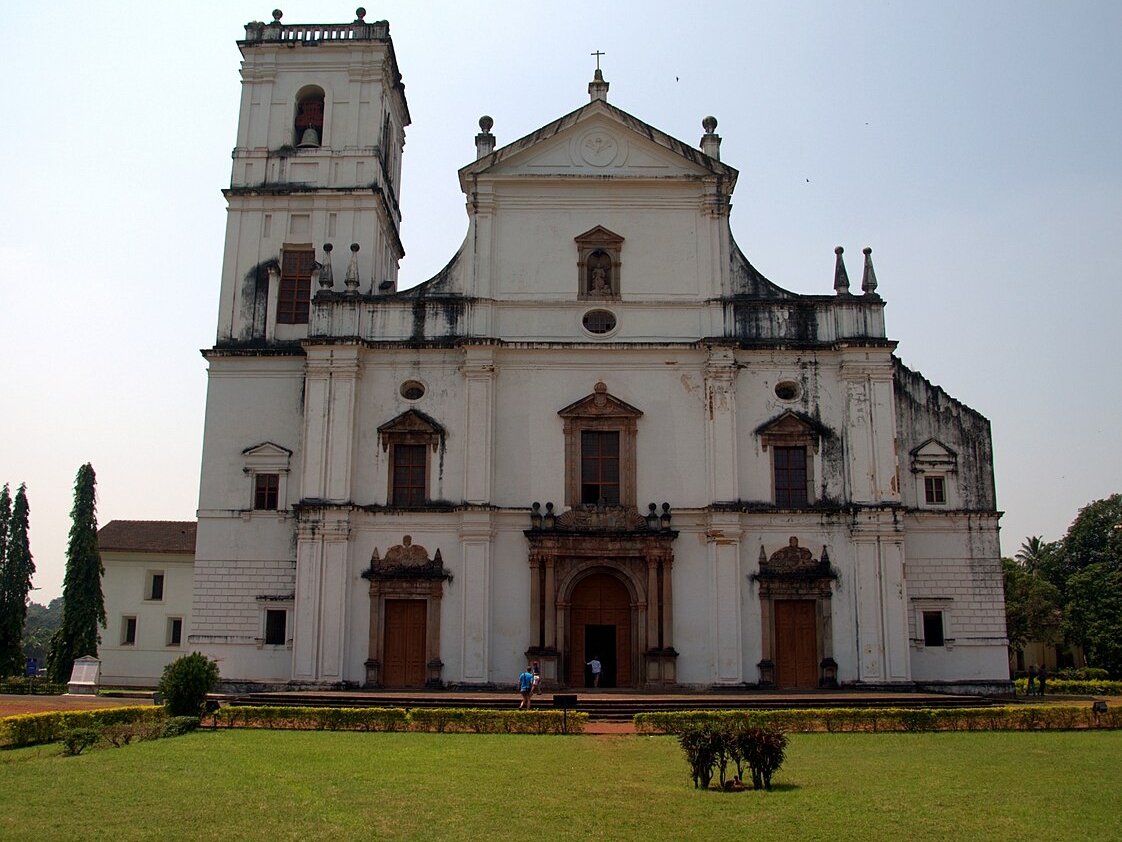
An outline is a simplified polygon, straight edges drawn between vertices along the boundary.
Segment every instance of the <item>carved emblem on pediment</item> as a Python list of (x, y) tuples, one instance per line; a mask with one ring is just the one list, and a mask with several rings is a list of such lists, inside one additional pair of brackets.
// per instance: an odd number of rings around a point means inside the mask
[(817, 570), (821, 562), (813, 558), (810, 550), (799, 546), (797, 537), (791, 535), (788, 546), (774, 552), (765, 560), (763, 546), (761, 552), (760, 566), (761, 572), (780, 573), (790, 573)]
[(372, 551), (369, 569), (362, 575), (367, 578), (421, 578), (444, 577), (442, 557), (439, 548), (431, 559), (425, 547), (413, 544), (410, 535), (404, 535), (401, 544), (394, 545), (387, 550), (383, 559), (376, 548)]
[(557, 517), (555, 529), (570, 531), (647, 531), (647, 520), (637, 509), (619, 506), (597, 506), (570, 509)]

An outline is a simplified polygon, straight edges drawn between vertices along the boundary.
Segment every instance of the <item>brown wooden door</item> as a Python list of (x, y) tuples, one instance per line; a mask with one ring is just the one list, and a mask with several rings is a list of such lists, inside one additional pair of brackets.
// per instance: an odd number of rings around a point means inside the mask
[(816, 604), (814, 600), (778, 600), (774, 603), (775, 629), (775, 673), (777, 687), (818, 687), (816, 616)]
[(424, 687), (426, 678), (425, 651), (426, 629), (426, 600), (387, 600), (385, 604), (385, 615), (384, 658), (382, 684), (391, 687)]
[(605, 574), (595, 574), (583, 580), (574, 588), (570, 602), (571, 634), (571, 650), (569, 654), (569, 685), (576, 688), (590, 686), (590, 673), (585, 664), (597, 655), (602, 663), (601, 687), (621, 687), (632, 686), (634, 682), (631, 670), (631, 599), (626, 587), (615, 577)]

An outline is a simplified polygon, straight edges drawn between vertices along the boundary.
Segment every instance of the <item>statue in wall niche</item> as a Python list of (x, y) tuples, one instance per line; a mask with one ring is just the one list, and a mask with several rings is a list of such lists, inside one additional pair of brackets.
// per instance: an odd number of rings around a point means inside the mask
[(596, 252), (591, 256), (589, 263), (588, 294), (594, 296), (609, 296), (613, 294), (611, 278), (611, 259), (602, 252)]

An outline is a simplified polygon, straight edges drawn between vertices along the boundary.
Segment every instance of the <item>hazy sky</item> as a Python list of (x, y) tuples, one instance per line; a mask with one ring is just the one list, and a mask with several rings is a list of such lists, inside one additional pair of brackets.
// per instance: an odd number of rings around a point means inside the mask
[[(412, 117), (404, 153), (402, 287), (435, 275), (461, 244), (467, 223), (455, 170), (472, 161), (479, 116), (490, 114), (500, 147), (584, 104), (599, 49), (611, 103), (696, 147), (705, 114), (718, 117), (722, 160), (741, 171), (731, 219), (736, 240), (757, 268), (779, 285), (803, 294), (831, 294), (835, 245), (845, 246), (851, 278), (860, 278), (861, 248), (871, 245), (889, 330), (904, 362), (992, 421), (1003, 552), (1011, 555), (1028, 534), (1059, 539), (1081, 505), (1122, 490), (1118, 329), (1122, 290), (1122, 1), (1018, 0), (679, 3), (656, 0), (569, 2), (398, 0), (368, 5), (367, 20), (389, 19)], [(53, 2), (7, 4), (1, 24), (0, 75), (6, 83), (0, 191), (0, 339), (0, 482), (28, 484), (38, 603), (61, 593), (74, 475), (89, 460), (97, 471), (100, 524), (116, 519), (192, 519), (196, 510), (206, 374), (199, 350), (214, 343), (228, 182), (239, 100), (237, 41), (247, 20), (270, 20), (272, 5), (238, 0)], [(303, 1), (283, 4), (285, 23), (349, 22), (353, 5)]]

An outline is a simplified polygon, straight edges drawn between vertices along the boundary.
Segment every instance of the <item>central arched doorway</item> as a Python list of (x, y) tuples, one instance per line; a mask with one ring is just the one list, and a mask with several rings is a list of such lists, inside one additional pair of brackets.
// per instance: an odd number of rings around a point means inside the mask
[(586, 664), (596, 656), (602, 662), (601, 687), (626, 687), (634, 685), (632, 671), (632, 600), (627, 587), (616, 577), (604, 572), (596, 572), (587, 576), (574, 586), (570, 600), (570, 618), (571, 640), (569, 672), (569, 686), (574, 687), (592, 687), (591, 668)]

